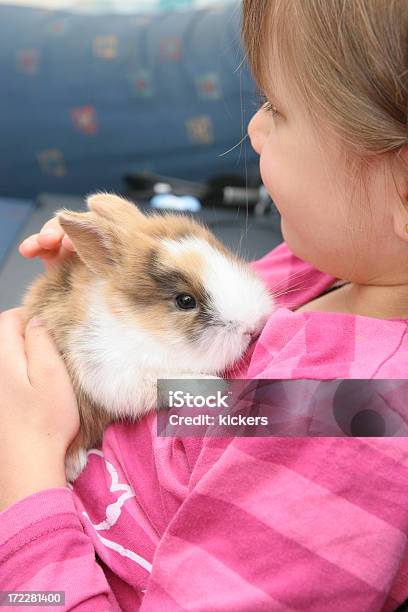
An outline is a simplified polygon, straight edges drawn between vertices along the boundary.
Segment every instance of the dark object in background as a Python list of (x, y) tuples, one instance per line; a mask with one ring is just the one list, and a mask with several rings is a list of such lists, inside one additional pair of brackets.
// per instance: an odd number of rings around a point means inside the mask
[(245, 177), (235, 174), (221, 174), (210, 177), (205, 181), (195, 182), (148, 172), (128, 174), (124, 177), (126, 194), (134, 201), (151, 199), (158, 191), (157, 187), (168, 187), (168, 192), (178, 196), (188, 195), (197, 198), (203, 207), (232, 208), (245, 207), (248, 211), (254, 209), (261, 199), (270, 200), (266, 193), (262, 188), (262, 182), (257, 168), (253, 167), (251, 172)]

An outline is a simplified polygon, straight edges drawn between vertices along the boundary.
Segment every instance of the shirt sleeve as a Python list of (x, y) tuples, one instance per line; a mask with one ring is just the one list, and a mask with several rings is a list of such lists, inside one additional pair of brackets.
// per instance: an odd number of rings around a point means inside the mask
[(94, 547), (83, 529), (76, 510), (71, 490), (64, 487), (56, 487), (37, 492), (17, 502), (0, 513), (0, 591), (63, 591), (65, 600), (64, 605), (58, 606), (58, 610), (105, 611), (120, 611), (119, 607), (102, 570), (96, 561)]
[(111, 424), (104, 433), (102, 449), (91, 449), (86, 469), (75, 482), (72, 490), (67, 487), (56, 487), (37, 492), (15, 503), (0, 514), (0, 591), (65, 591), (65, 602), (58, 610), (104, 611), (135, 610), (140, 608), (155, 550), (168, 524), (189, 492), (189, 480), (202, 446), (202, 440), (193, 438), (184, 439), (160, 438), (156, 435), (156, 414), (152, 413), (135, 423), (121, 422)]

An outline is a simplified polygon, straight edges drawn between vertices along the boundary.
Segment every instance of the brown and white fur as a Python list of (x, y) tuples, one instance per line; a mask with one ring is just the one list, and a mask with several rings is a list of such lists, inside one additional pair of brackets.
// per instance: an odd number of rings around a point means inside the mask
[[(187, 216), (168, 214), (143, 214), (134, 204), (115, 195), (99, 193), (87, 198), (88, 212), (73, 212), (63, 209), (56, 213), (59, 223), (76, 247), (77, 252), (59, 266), (54, 266), (30, 285), (23, 301), (25, 320), (39, 314), (61, 353), (71, 378), (78, 401), (81, 425), (80, 432), (67, 451), (66, 472), (68, 480), (73, 481), (85, 467), (87, 458), (86, 450), (100, 442), (105, 427), (112, 421), (137, 418), (156, 407), (157, 378), (210, 377), (219, 375), (242, 356), (254, 336), (258, 335), (274, 307), (273, 299), (261, 280), (246, 263), (232, 253), (204, 226)], [(176, 300), (182, 293), (193, 296), (196, 308), (181, 309)]]

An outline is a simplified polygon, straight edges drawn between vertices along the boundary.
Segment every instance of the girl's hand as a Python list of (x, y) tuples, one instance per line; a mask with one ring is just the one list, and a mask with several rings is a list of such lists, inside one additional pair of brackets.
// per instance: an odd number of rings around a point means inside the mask
[(40, 257), (47, 269), (51, 266), (61, 262), (75, 252), (75, 248), (72, 242), (61, 227), (56, 218), (53, 218), (46, 222), (38, 234), (34, 234), (25, 239), (19, 246), (19, 251), (22, 256), (29, 258)]
[(66, 367), (46, 329), (42, 326), (28, 326), (25, 334), (20, 309), (16, 308), (0, 313), (0, 412), (1, 416), (0, 439), (0, 511), (22, 498), (42, 489), (67, 485), (65, 475), (65, 455), (67, 449), (79, 431), (79, 415), (76, 399)]

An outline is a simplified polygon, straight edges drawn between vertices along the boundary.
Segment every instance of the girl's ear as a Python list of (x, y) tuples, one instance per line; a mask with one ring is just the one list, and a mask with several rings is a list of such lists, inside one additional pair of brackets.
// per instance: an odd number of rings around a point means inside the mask
[(114, 223), (120, 220), (125, 228), (126, 224), (134, 225), (136, 221), (140, 225), (146, 218), (144, 214), (139, 210), (135, 204), (117, 195), (108, 193), (96, 193), (87, 197), (87, 205), (90, 210), (100, 216)]
[(64, 209), (57, 211), (56, 216), (60, 225), (72, 241), (80, 258), (88, 268), (98, 275), (107, 275), (112, 272), (112, 267), (117, 265), (121, 260), (121, 245), (123, 247), (122, 235), (120, 229), (111, 223), (92, 212), (74, 212)]

